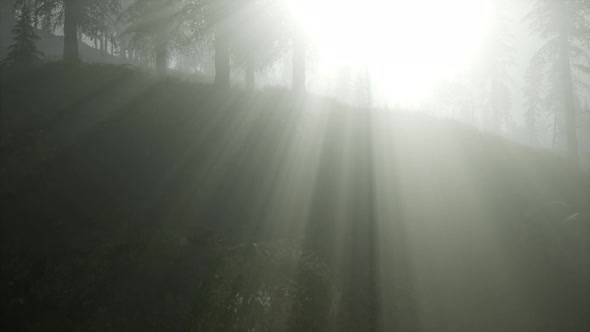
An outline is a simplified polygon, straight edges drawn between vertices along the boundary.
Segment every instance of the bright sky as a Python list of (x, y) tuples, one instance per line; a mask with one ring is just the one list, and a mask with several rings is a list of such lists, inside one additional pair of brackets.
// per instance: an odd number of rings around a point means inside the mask
[(290, 0), (293, 12), (305, 28), (310, 38), (317, 43), (319, 56), (318, 68), (327, 71), (344, 64), (362, 66), (369, 64), (374, 87), (386, 93), (391, 103), (414, 104), (423, 100), (440, 77), (451, 76), (468, 68), (488, 30), (491, 8), (488, 0), (338, 0)]

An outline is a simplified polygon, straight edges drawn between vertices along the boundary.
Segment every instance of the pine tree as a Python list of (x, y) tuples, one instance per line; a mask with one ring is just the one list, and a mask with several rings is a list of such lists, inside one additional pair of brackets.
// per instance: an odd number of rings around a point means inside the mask
[(575, 107), (574, 103), (575, 97), (574, 80), (572, 69), (582, 70), (588, 72), (590, 68), (585, 65), (574, 63), (573, 60), (580, 57), (587, 59), (586, 54), (588, 43), (588, 36), (590, 32), (590, 22), (588, 18), (590, 11), (590, 3), (586, 0), (536, 0), (532, 10), (524, 19), (530, 21), (533, 32), (545, 39), (545, 43), (532, 60), (542, 65), (551, 64), (555, 65), (559, 72), (559, 84), (562, 90), (560, 104), (565, 120), (564, 130), (566, 135), (566, 141), (568, 156), (572, 164), (577, 168), (578, 162), (578, 144), (576, 130)]
[(4, 60), (5, 63), (13, 65), (22, 66), (29, 65), (40, 62), (43, 55), (36, 47), (36, 42), (39, 38), (36, 34), (32, 22), (30, 8), (27, 6), (23, 6), (19, 15), (17, 22), (11, 31), (14, 37), (15, 43), (9, 47), (9, 53)]

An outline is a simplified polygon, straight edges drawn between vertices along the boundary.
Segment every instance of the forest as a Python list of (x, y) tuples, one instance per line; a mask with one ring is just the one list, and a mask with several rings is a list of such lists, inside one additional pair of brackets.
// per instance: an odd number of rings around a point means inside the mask
[(257, 331), (590, 332), (590, 0), (0, 0), (0, 331)]

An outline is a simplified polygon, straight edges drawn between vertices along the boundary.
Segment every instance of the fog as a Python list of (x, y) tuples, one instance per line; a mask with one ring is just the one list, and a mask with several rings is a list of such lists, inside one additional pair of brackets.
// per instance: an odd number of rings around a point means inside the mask
[(590, 0), (0, 0), (0, 331), (314, 331), (489, 332), (590, 331)]

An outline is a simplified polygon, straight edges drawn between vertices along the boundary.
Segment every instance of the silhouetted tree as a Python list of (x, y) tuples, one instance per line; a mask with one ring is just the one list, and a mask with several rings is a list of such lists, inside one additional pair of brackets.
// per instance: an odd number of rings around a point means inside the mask
[(230, 45), (232, 25), (232, 17), (234, 13), (233, 2), (229, 0), (209, 0), (204, 2), (204, 5), (207, 24), (209, 29), (213, 30), (214, 37), (213, 38), (215, 53), (215, 85), (220, 88), (229, 88), (230, 84)]
[(250, 90), (255, 88), (255, 72), (274, 61), (282, 50), (280, 41), (285, 35), (282, 23), (277, 10), (272, 1), (240, 0), (236, 2), (240, 8), (236, 8), (236, 13), (234, 18), (230, 44), (232, 50), (232, 54), (236, 57), (237, 63), (243, 67), (245, 71), (245, 87)]
[(21, 8), (17, 22), (11, 31), (14, 37), (15, 44), (10, 46), (8, 55), (4, 60), (5, 63), (18, 66), (24, 66), (33, 64), (39, 62), (43, 56), (41, 52), (37, 50), (36, 42), (39, 38), (36, 34), (32, 22), (30, 7), (26, 5)]
[(136, 0), (121, 16), (123, 21), (129, 25), (126, 31), (132, 34), (136, 46), (141, 45), (145, 48), (146, 46), (153, 49), (156, 67), (156, 71), (161, 74), (166, 72), (168, 65), (168, 59), (169, 45), (171, 37), (172, 24), (177, 16), (181, 8), (181, 3), (177, 0)]
[(64, 40), (63, 59), (65, 64), (69, 66), (75, 66), (80, 63), (79, 44), (80, 32), (85, 33), (92, 38), (96, 38), (98, 34), (105, 36), (110, 27), (113, 22), (108, 19), (118, 14), (120, 7), (120, 0), (35, 0), (35, 14), (41, 19), (50, 23), (50, 29), (57, 29), (63, 26)]
[(572, 74), (572, 57), (587, 56), (584, 46), (588, 46), (588, 36), (590, 36), (590, 23), (588, 19), (590, 12), (590, 2), (586, 0), (537, 0), (531, 12), (524, 18), (531, 23), (532, 30), (546, 41), (544, 45), (535, 56), (535, 60), (542, 64), (554, 63), (558, 65), (562, 95), (562, 107), (565, 119), (565, 128), (568, 157), (573, 165), (578, 165), (578, 147), (574, 103), (574, 88)]
[(511, 90), (510, 88), (511, 78), (509, 74), (509, 69), (514, 63), (513, 57), (514, 51), (511, 46), (510, 21), (506, 13), (507, 3), (503, 0), (493, 0), (492, 5), (491, 26), (489, 30), (489, 35), (484, 46), (484, 56), (483, 77), (485, 88), (486, 99), (488, 102), (486, 106), (490, 111), (488, 123), (493, 131), (501, 132), (503, 125), (508, 129), (510, 117), (508, 111), (511, 106)]
[(4, 55), (4, 53), (11, 44), (10, 38), (6, 38), (8, 34), (16, 22), (16, 19), (14, 11), (17, 0), (2, 0), (0, 3), (0, 54)]
[(63, 59), (65, 64), (70, 65), (77, 65), (80, 61), (78, 39), (78, 18), (80, 9), (79, 0), (64, 0), (64, 42)]

